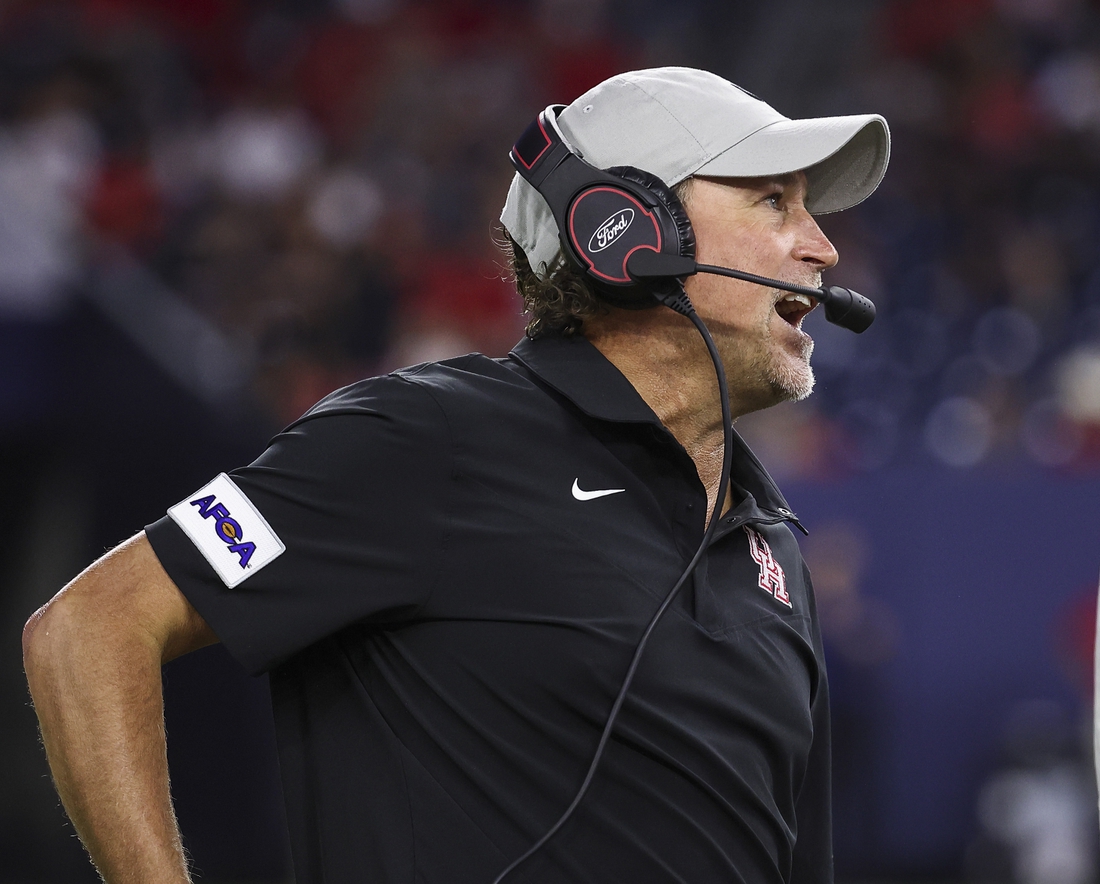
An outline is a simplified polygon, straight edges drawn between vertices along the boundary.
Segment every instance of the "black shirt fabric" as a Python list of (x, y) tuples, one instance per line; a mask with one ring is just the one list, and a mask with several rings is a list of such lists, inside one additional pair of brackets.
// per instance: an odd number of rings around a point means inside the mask
[[(166, 517), (147, 528), (149, 539), (168, 573), (237, 659), (252, 672), (269, 671), (297, 882), (486, 884), (557, 821), (580, 785), (641, 633), (701, 542), (707, 501), (693, 463), (622, 374), (583, 338), (523, 341), (504, 360), (472, 355), (363, 381), (332, 394), (277, 437), (257, 461), (230, 474), (286, 546), (283, 554), (229, 590), (177, 524)], [(788, 522), (794, 517), (760, 463), (738, 438), (732, 469), (733, 500), (699, 568), (655, 628), (591, 789), (572, 818), (547, 846), (506, 880), (516, 882), (731, 882), (815, 884), (832, 881), (828, 693), (811, 584)]]

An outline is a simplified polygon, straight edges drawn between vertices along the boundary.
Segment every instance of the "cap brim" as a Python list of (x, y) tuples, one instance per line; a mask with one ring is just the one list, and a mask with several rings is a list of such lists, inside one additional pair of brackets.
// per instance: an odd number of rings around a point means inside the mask
[(782, 120), (763, 127), (714, 157), (696, 170), (695, 175), (719, 177), (754, 177), (786, 174), (800, 170), (806, 172), (808, 185), (806, 204), (810, 213), (819, 214), (839, 211), (858, 204), (872, 194), (885, 174), (889, 159), (890, 145), (889, 131), (884, 117), (869, 114), (798, 120)]

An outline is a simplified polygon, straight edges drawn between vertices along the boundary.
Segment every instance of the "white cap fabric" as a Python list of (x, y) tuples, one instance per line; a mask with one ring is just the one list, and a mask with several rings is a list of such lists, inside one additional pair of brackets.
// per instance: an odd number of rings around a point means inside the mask
[[(875, 190), (885, 173), (890, 151), (889, 131), (885, 119), (875, 114), (791, 120), (729, 81), (704, 71), (679, 66), (628, 72), (604, 81), (568, 105), (557, 117), (558, 127), (572, 150), (597, 169), (628, 165), (654, 174), (671, 187), (693, 175), (721, 177), (757, 177), (805, 171), (808, 183), (806, 206), (814, 215), (839, 211), (861, 202)], [(518, 174), (514, 177), (500, 220), (526, 254), (532, 268), (542, 277), (553, 266), (560, 249), (557, 226), (544, 198)]]

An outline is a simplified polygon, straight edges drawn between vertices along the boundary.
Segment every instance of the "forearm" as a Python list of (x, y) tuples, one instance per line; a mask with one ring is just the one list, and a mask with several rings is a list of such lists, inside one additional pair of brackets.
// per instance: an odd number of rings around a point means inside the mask
[(179, 884), (190, 880), (171, 804), (164, 729), (161, 678), (162, 651), (152, 639), (119, 624), (116, 612), (93, 608), (102, 601), (94, 595), (57, 600), (34, 617), (25, 631), (24, 660), (29, 684), (54, 781), (66, 809), (100, 873), (109, 884)]

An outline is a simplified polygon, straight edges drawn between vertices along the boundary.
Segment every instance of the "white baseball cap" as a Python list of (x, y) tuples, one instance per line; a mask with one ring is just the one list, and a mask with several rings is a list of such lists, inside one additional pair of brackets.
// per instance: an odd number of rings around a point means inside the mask
[[(890, 149), (889, 129), (883, 117), (871, 114), (791, 120), (736, 85), (710, 72), (681, 67), (667, 67), (623, 73), (604, 81), (572, 102), (557, 117), (558, 127), (571, 149), (594, 167), (633, 166), (655, 175), (671, 187), (693, 175), (720, 177), (759, 177), (805, 171), (808, 184), (806, 206), (813, 215), (839, 211), (860, 203), (876, 189), (886, 170)], [(557, 226), (544, 198), (518, 174), (513, 179), (500, 220), (525, 253), (533, 270), (544, 277), (560, 251)]]

